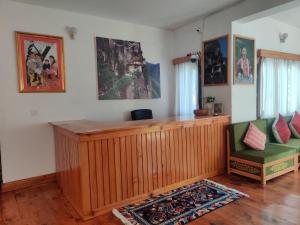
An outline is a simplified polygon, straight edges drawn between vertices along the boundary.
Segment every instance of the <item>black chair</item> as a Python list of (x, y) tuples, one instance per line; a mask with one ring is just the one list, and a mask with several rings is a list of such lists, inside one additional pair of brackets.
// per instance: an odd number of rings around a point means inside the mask
[(140, 120), (149, 119), (153, 119), (153, 117), (152, 110), (148, 109), (141, 109), (137, 110), (131, 111), (131, 114), (132, 120)]

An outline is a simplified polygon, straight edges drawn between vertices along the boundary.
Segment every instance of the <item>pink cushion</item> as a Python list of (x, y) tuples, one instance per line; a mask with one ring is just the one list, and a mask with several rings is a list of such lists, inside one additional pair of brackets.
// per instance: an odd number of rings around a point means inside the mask
[(283, 144), (287, 144), (291, 136), (291, 132), (286, 121), (283, 116), (279, 114), (276, 119), (272, 126), (272, 130), (276, 140), (278, 141), (276, 142)]
[(300, 113), (296, 112), (295, 113), (289, 125), (290, 128), (292, 132), (295, 137), (300, 138)]
[(257, 150), (263, 150), (265, 149), (266, 139), (266, 134), (264, 133), (259, 129), (252, 123), (250, 123), (250, 124), (245, 137), (243, 141), (247, 145), (252, 149)]

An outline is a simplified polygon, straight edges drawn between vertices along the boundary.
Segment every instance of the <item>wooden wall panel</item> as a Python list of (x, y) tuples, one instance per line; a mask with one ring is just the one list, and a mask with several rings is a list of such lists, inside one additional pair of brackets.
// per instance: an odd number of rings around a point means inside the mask
[(143, 154), (142, 139), (142, 135), (138, 134), (137, 137), (137, 167), (138, 185), (138, 194), (140, 195), (144, 193), (144, 187), (143, 164)]
[(176, 126), (167, 126), (158, 128), (144, 129), (140, 132), (118, 132), (102, 136), (98, 134), (90, 135), (88, 142), (85, 136), (82, 142), (57, 130), (55, 131), (56, 163), (59, 183), (67, 197), (84, 218), (89, 218), (101, 213), (107, 212), (111, 208), (144, 198), (152, 194), (157, 194), (196, 180), (218, 174), (225, 170), (226, 152), (225, 128), (229, 122), (229, 117), (221, 117), (220, 119), (216, 118), (210, 121), (176, 124)]
[(97, 202), (99, 208), (100, 208), (104, 206), (104, 181), (103, 164), (102, 149), (102, 145), (101, 141), (95, 141), (95, 154), (96, 160), (95, 158), (96, 168), (96, 172), (97, 190), (97, 195), (98, 193)]
[(71, 203), (74, 207), (82, 216), (90, 211), (90, 203), (86, 204), (83, 204), (83, 197), (86, 195), (81, 195), (83, 189), (81, 177), (80, 162), (80, 149), (78, 140), (73, 138), (73, 136), (64, 133), (63, 135), (56, 129), (55, 136), (55, 146), (56, 148), (55, 152), (56, 158), (56, 162), (57, 180), (62, 189), (62, 190), (66, 197)]
[(122, 199), (122, 181), (121, 179), (122, 175), (121, 158), (121, 154), (120, 139), (118, 138), (114, 138), (114, 151), (115, 161), (116, 177), (115, 175), (116, 183), (116, 199), (117, 201), (121, 201)]

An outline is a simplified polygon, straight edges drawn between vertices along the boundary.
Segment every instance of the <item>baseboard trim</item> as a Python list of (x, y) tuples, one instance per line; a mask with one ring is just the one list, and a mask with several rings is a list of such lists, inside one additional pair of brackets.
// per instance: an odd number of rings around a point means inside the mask
[(12, 191), (14, 191), (39, 185), (56, 181), (56, 173), (52, 173), (50, 174), (34, 177), (29, 178), (15, 181), (2, 184), (1, 192), (4, 193)]

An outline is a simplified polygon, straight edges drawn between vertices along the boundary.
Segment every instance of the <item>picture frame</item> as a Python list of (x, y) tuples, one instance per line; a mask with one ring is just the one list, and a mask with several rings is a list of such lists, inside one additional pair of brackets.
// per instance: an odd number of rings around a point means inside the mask
[[(221, 36), (204, 41), (202, 45), (202, 82), (204, 86), (217, 86), (228, 85), (230, 76), (230, 47), (230, 34), (225, 35)], [(217, 52), (218, 56), (215, 55)]]
[(255, 38), (247, 37), (239, 35), (234, 35), (233, 45), (234, 43), (233, 52), (234, 52), (233, 59), (234, 63), (233, 76), (233, 82), (236, 86), (237, 84), (244, 85), (254, 85), (256, 76), (256, 47)]
[(141, 43), (136, 41), (125, 40), (103, 37), (96, 37), (97, 74), (98, 82), (98, 100), (118, 100), (151, 99), (161, 99), (160, 67), (160, 62), (150, 62), (146, 60)]
[(63, 37), (23, 32), (15, 31), (16, 43), (16, 48), (19, 83), (19, 92), (23, 93), (46, 92), (65, 92), (64, 46)]
[(224, 108), (223, 103), (214, 103), (213, 108), (213, 115), (215, 116), (222, 115), (224, 112)]

